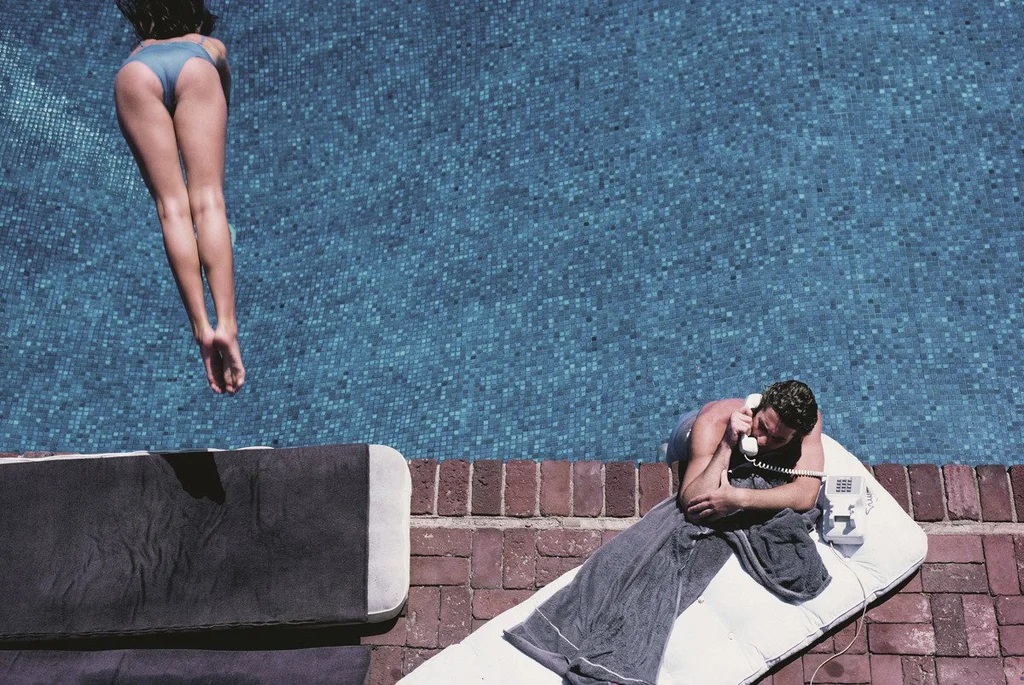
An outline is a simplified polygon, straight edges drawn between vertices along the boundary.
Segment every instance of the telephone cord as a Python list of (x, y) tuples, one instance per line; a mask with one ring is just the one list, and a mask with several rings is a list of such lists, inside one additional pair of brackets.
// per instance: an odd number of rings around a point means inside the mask
[(868, 606), (868, 602), (867, 593), (863, 583), (844, 558), (835, 550), (835, 547), (830, 541), (829, 546), (832, 551), (840, 560), (853, 574), (860, 587), (862, 592), (863, 604), (860, 617), (856, 621), (856, 630), (854, 636), (846, 647), (842, 650), (824, 660), (814, 671), (809, 681), (808, 685), (814, 685), (814, 680), (819, 670), (832, 660), (840, 656), (849, 650), (857, 639), (861, 630)]
[(755, 467), (764, 470), (772, 471), (793, 476), (803, 476), (824, 479), (828, 476), (826, 473), (817, 471), (800, 469), (793, 469), (772, 465), (753, 459), (749, 456), (741, 452), (746, 460)]

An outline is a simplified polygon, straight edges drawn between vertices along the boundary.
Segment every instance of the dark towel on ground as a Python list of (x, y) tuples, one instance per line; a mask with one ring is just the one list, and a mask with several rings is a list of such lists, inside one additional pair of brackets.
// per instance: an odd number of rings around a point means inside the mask
[(0, 651), (0, 683), (45, 683), (49, 685), (122, 685), (164, 683), (218, 685), (278, 685), (284, 683), (301, 683), (305, 685), (366, 685), (370, 658), (370, 646), (340, 646), (290, 650), (242, 651), (225, 651), (200, 649), (75, 651), (37, 650)]
[(5, 515), (0, 531), (0, 641), (32, 641), (252, 626), (331, 625), (364, 621), (367, 614), (368, 447), (362, 444), (288, 449), (71, 459), (10, 464), (0, 467), (0, 503)]
[[(736, 553), (743, 568), (770, 591), (788, 602), (807, 601), (822, 592), (831, 580), (808, 533), (819, 513), (817, 509), (802, 515), (787, 509), (766, 520), (739, 519), (725, 530), (715, 530), (688, 522), (672, 497), (655, 507), (642, 520), (610, 541), (587, 560), (571, 583), (551, 597), (524, 621), (504, 634), (513, 645), (575, 685), (602, 683), (654, 683), (674, 620), (701, 594), (732, 553)], [(762, 481), (753, 487), (767, 487)]]

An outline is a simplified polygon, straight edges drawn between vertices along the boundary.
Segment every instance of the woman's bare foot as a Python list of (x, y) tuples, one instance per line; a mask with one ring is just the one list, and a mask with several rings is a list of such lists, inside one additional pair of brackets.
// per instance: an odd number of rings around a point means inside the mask
[(222, 373), (224, 391), (233, 394), (241, 389), (245, 381), (245, 371), (236, 332), (226, 332), (221, 327), (214, 332), (213, 345), (215, 356), (219, 357)]

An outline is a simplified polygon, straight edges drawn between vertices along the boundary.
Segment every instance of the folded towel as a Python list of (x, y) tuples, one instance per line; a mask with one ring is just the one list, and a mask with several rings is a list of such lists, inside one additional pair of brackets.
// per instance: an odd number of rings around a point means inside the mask
[[(509, 642), (574, 685), (605, 683), (655, 683), (666, 644), (676, 618), (701, 594), (732, 553), (736, 554), (743, 568), (770, 591), (788, 602), (806, 601), (820, 594), (831, 580), (808, 532), (819, 514), (817, 510), (799, 515), (789, 508), (769, 517), (740, 516), (725, 528), (715, 529), (689, 523), (672, 496), (652, 509), (642, 520), (610, 541), (587, 560), (571, 583), (547, 600), (523, 622), (504, 633)], [(757, 478), (733, 483), (745, 487), (771, 487)]]

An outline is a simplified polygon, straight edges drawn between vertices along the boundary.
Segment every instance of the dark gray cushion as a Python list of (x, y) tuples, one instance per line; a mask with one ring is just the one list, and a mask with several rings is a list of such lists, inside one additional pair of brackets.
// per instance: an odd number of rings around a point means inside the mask
[(10, 464), (0, 467), (0, 508), (4, 513), (0, 536), (0, 642), (113, 635), (128, 635), (251, 626), (336, 625), (366, 620), (368, 484), (367, 445), (350, 445), (287, 449), (70, 459)]
[(275, 651), (155, 650), (60, 651), (50, 650), (0, 651), (0, 682), (9, 683), (51, 685), (109, 685), (202, 683), (206, 685), (278, 685), (286, 683), (301, 683), (305, 685), (365, 685), (368, 679), (370, 647), (344, 646)]

